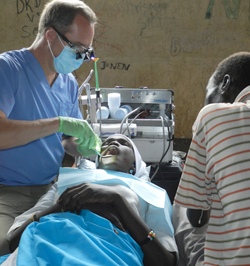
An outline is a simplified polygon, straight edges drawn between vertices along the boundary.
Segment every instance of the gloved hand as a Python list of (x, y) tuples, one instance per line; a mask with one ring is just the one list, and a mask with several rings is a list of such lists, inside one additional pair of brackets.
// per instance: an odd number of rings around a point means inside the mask
[(101, 148), (102, 142), (98, 136), (96, 134), (90, 138), (89, 141), (79, 139), (75, 140), (75, 143), (77, 143), (77, 150), (81, 155), (85, 157), (89, 157), (93, 155), (96, 155), (96, 152), (92, 149), (96, 148), (95, 149), (100, 152), (101, 150)]
[(100, 138), (94, 132), (86, 120), (82, 120), (74, 118), (68, 117), (63, 117), (59, 116), (60, 124), (58, 132), (62, 132), (66, 135), (73, 136), (79, 139), (75, 141), (78, 145), (77, 147), (77, 151), (82, 155), (86, 157), (88, 157), (95, 154), (96, 153), (92, 150), (94, 149), (98, 150), (100, 153), (102, 143)]

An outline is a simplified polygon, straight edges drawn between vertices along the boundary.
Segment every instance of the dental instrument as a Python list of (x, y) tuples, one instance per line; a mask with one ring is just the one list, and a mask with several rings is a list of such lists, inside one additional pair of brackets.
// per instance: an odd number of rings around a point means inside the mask
[(98, 155), (101, 157), (103, 157), (100, 152), (99, 152), (95, 149), (93, 149), (97, 154)]

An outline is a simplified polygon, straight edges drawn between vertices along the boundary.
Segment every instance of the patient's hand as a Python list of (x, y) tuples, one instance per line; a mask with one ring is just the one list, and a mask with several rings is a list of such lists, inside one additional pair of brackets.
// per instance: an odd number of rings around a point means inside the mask
[(130, 189), (122, 185), (109, 186), (89, 183), (84, 183), (74, 186), (70, 187), (63, 192), (58, 201), (64, 210), (64, 211), (68, 211), (75, 212), (75, 210), (78, 215), (82, 209), (88, 209), (93, 212), (107, 219), (121, 230), (125, 231), (124, 222), (119, 214), (119, 210), (114, 206), (115, 196), (119, 194), (126, 198), (130, 205), (132, 209), (135, 205), (139, 204), (139, 200), (136, 194)]
[(75, 211), (79, 214), (84, 204), (103, 203), (112, 204), (114, 200), (114, 197), (117, 193), (114, 187), (110, 187), (102, 185), (89, 183), (81, 183), (83, 184), (76, 185), (68, 188), (63, 192), (58, 201), (63, 207), (64, 210), (68, 210), (72, 212), (76, 212)]

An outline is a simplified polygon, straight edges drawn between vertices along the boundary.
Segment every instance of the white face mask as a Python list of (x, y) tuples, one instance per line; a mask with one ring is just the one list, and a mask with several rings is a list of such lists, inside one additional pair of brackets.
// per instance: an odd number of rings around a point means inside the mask
[(54, 60), (54, 66), (57, 73), (67, 74), (72, 72), (77, 69), (81, 66), (83, 62), (83, 58), (76, 59), (76, 54), (74, 50), (67, 46), (64, 46), (59, 36), (58, 37), (64, 47), (62, 51), (58, 57), (54, 57), (49, 41), (47, 40), (49, 48)]

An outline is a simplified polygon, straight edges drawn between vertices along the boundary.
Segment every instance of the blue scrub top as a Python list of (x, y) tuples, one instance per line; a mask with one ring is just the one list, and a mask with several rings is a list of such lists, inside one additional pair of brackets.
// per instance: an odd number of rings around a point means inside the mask
[[(78, 84), (72, 74), (59, 74), (53, 85), (50, 87), (44, 72), (39, 63), (32, 53), (25, 48), (20, 50), (7, 52), (0, 55), (0, 108), (6, 115), (9, 119), (30, 121), (61, 116), (66, 116), (83, 119), (78, 104)], [(64, 155), (64, 149), (61, 143), (61, 139), (62, 133), (56, 133), (49, 136), (34, 141), (25, 145), (9, 149), (0, 150), (0, 184), (15, 186), (30, 185), (40, 185), (50, 183), (58, 173), (61, 166)]]

